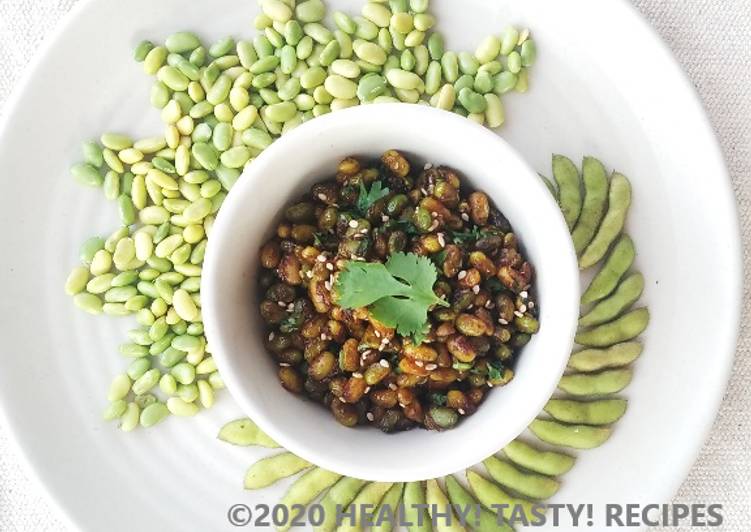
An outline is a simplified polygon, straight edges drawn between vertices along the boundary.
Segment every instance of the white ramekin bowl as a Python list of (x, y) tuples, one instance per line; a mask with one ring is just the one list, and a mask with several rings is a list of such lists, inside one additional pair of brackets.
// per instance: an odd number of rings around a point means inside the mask
[[(321, 467), (361, 479), (384, 481), (412, 481), (442, 476), (477, 463), (506, 445), (538, 414), (554, 390), (563, 371), (572, 346), (578, 313), (579, 279), (577, 263), (567, 228), (557, 205), (536, 174), (505, 141), (487, 129), (454, 114), (419, 105), (381, 104), (352, 108), (321, 117), (292, 130), (263, 152), (246, 170), (228, 196), (214, 224), (206, 254), (201, 291), (203, 319), (212, 352), (227, 387), (244, 412), (286, 449)], [(487, 193), (511, 223), (536, 271), (535, 283), (540, 311), (540, 330), (526, 346), (515, 368), (516, 376), (508, 386), (492, 390), (476, 413), (462, 420), (456, 428), (442, 433), (418, 429), (387, 435), (372, 427), (346, 428), (338, 423), (327, 408), (284, 391), (277, 380), (277, 365), (264, 348), (264, 327), (258, 311), (257, 283), (259, 249), (272, 233), (282, 208), (308, 190), (313, 183), (333, 176), (338, 162), (346, 156), (377, 157), (388, 149), (402, 150), (415, 161), (446, 165), (456, 169), (471, 186)]]

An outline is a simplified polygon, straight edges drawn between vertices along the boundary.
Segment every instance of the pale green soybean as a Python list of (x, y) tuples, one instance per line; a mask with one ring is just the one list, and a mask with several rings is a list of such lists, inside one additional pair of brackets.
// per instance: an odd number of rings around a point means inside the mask
[(360, 78), (357, 89), (357, 97), (364, 102), (371, 102), (377, 97), (382, 95), (387, 91), (386, 80), (378, 74), (370, 73)]
[(376, 44), (365, 41), (355, 41), (353, 44), (353, 49), (358, 58), (376, 65), (383, 65), (387, 59), (387, 54), (381, 47)]
[(469, 87), (465, 87), (458, 91), (458, 100), (463, 107), (470, 113), (484, 113), (487, 107), (487, 103), (483, 95), (477, 93)]
[(467, 74), (462, 74), (464, 75), (460, 76), (454, 84), (454, 87), (457, 93), (460, 93), (462, 89), (467, 88), (473, 88), (474, 82), (473, 77)]
[(605, 262), (600, 270), (593, 279), (581, 298), (581, 304), (587, 304), (592, 303), (604, 298), (611, 294), (616, 287), (622, 277), (632, 264), (635, 257), (635, 248), (632, 240), (628, 235), (623, 234), (613, 247)]
[(410, 532), (430, 532), (432, 529), (430, 516), (424, 506), (426, 503), (426, 496), (421, 482), (409, 482), (405, 484), (404, 495), (404, 513), (405, 521), (412, 524), (407, 527)]
[(357, 25), (357, 29), (355, 33), (355, 37), (368, 41), (376, 40), (380, 29), (371, 21), (361, 16), (357, 16), (353, 18)]
[(441, 89), (438, 94), (437, 104), (436, 107), (444, 110), (449, 111), (454, 107), (456, 99), (456, 95), (454, 87), (450, 83), (446, 83)]
[[(431, 515), (433, 524), (437, 532), (462, 532), (466, 530), (460, 523), (452, 509), (449, 500), (440, 487), (436, 479), (426, 480), (426, 502), (428, 506), (428, 510)], [(435, 515), (430, 512), (435, 510)]]
[(278, 444), (268, 436), (250, 419), (245, 418), (233, 421), (226, 424), (221, 428), (217, 437), (221, 440), (237, 446), (260, 446), (268, 448), (279, 448)]
[(363, 16), (381, 28), (385, 28), (389, 26), (392, 14), (388, 7), (382, 4), (370, 1), (364, 4), (361, 12)]
[(626, 411), (627, 405), (627, 401), (622, 399), (606, 399), (591, 401), (581, 401), (558, 399), (551, 399), (546, 405), (544, 409), (549, 415), (558, 421), (569, 423), (591, 425), (608, 425), (614, 423), (620, 419)]
[(79, 254), (80, 260), (85, 264), (91, 264), (92, 261), (96, 253), (104, 248), (105, 241), (100, 237), (95, 237), (88, 238), (81, 246)]
[(579, 259), (580, 268), (585, 269), (599, 262), (604, 256), (612, 243), (622, 231), (631, 201), (631, 187), (627, 178), (621, 174), (614, 172), (610, 184), (608, 209), (593, 239)]
[(568, 367), (576, 371), (583, 372), (592, 372), (610, 368), (623, 367), (635, 361), (640, 355), (643, 349), (642, 345), (638, 342), (626, 342), (614, 345), (606, 349), (585, 349), (572, 354), (568, 363)]
[(600, 446), (608, 440), (612, 432), (610, 428), (604, 427), (596, 427), (585, 425), (569, 425), (550, 420), (536, 419), (529, 426), (530, 430), (541, 440), (552, 445), (572, 448), (577, 449), (592, 449)]
[(96, 294), (102, 294), (111, 288), (113, 279), (116, 275), (109, 273), (105, 274), (98, 275), (88, 281), (86, 285), (86, 289), (89, 293)]
[(89, 270), (84, 267), (81, 266), (73, 268), (66, 280), (65, 289), (65, 293), (72, 296), (81, 292), (85, 289), (89, 279)]
[(70, 172), (73, 177), (78, 183), (86, 186), (97, 187), (102, 185), (104, 181), (104, 178), (100, 172), (93, 166), (87, 163), (75, 164), (71, 169)]
[(404, 35), (408, 34), (414, 27), (414, 20), (411, 14), (404, 12), (400, 12), (393, 14), (390, 20), (390, 27), (393, 31), (398, 33)]
[(125, 398), (131, 389), (132, 383), (130, 377), (126, 374), (121, 374), (116, 376), (110, 384), (107, 400), (111, 402)]
[(351, 99), (356, 97), (357, 91), (357, 85), (352, 81), (336, 74), (332, 74), (326, 78), (324, 85), (325, 89), (335, 98), (344, 99)]
[(304, 23), (317, 22), (322, 21), (324, 18), (326, 10), (324, 3), (320, 0), (307, 0), (296, 5), (295, 12), (297, 19)]
[(580, 216), (572, 232), (572, 238), (577, 256), (581, 254), (591, 241), (601, 222), (607, 206), (609, 184), (605, 168), (600, 161), (592, 157), (584, 157), (582, 165), (582, 178), (584, 186), (584, 197)]
[(352, 35), (356, 32), (357, 28), (357, 24), (346, 13), (338, 11), (333, 14), (333, 18), (336, 25), (340, 30), (350, 35)]
[[(177, 390), (177, 383), (173, 376), (167, 373), (162, 375), (159, 382), (159, 387), (161, 391), (167, 395), (174, 395)], [(167, 405), (169, 410), (169, 399)]]
[(526, 500), (513, 497), (507, 493), (495, 483), (485, 478), (469, 468), (466, 472), (467, 479), (470, 486), (476, 497), (483, 506), (494, 513), (500, 505), (500, 514), (507, 523), (511, 519), (512, 511), (517, 507), (521, 508), (527, 516), (531, 516), (531, 503)]
[[(399, 69), (391, 69), (386, 74), (386, 78), (391, 85), (396, 89), (409, 90), (413, 90), (418, 88), (422, 82), (419, 76), (411, 72)], [(331, 91), (327, 86), (327, 90)]]
[(479, 67), (479, 63), (475, 57), (468, 52), (460, 52), (458, 56), (459, 66), (461, 72), (468, 75), (473, 76), (477, 74)]
[(337, 508), (345, 508), (350, 505), (366, 482), (362, 480), (349, 477), (342, 477), (337, 483), (332, 486), (320, 502), (323, 509), (323, 522), (314, 528), (315, 532), (332, 532), (336, 529), (337, 513)]
[(331, 65), (339, 56), (341, 49), (338, 41), (332, 40), (324, 47), (319, 56), (319, 61), (320, 65), (327, 67)]
[(572, 468), (575, 462), (575, 458), (559, 452), (553, 451), (542, 451), (520, 440), (512, 440), (503, 450), (505, 454), (512, 462), (531, 471), (550, 476), (559, 476), (564, 474)]
[(293, 14), (292, 9), (285, 3), (279, 0), (262, 0), (261, 6), (265, 15), (269, 17), (272, 21), (276, 21), (284, 23), (291, 19)]
[(605, 347), (630, 340), (640, 335), (646, 328), (649, 322), (649, 312), (647, 308), (639, 308), (628, 313), (612, 321), (584, 331), (578, 332), (575, 339), (578, 344), (593, 347)]
[(139, 62), (143, 62), (147, 54), (154, 48), (154, 44), (147, 40), (142, 40), (136, 47), (133, 54), (135, 61)]
[(548, 499), (557, 493), (560, 486), (559, 482), (547, 476), (534, 473), (526, 473), (518, 469), (513, 465), (494, 456), (489, 456), (483, 463), (490, 476), (501, 485), (506, 487), (524, 496), (540, 500)]
[[(314, 468), (305, 473), (290, 486), (279, 503), (291, 509), (294, 505), (301, 505), (306, 506), (318, 497), (319, 495), (332, 486), (343, 476), (320, 468)], [(291, 524), (287, 524), (277, 527), (278, 531), (283, 532), (290, 529)]]
[(150, 427), (159, 423), (168, 417), (169, 411), (163, 403), (156, 402), (147, 406), (141, 411), (140, 418), (140, 424), (144, 427)]
[(73, 298), (74, 304), (86, 312), (94, 315), (101, 314), (103, 307), (103, 301), (95, 295), (85, 292), (76, 294)]
[(166, 401), (166, 406), (170, 413), (176, 416), (183, 417), (190, 417), (195, 415), (199, 412), (199, 407), (193, 403), (189, 403), (178, 397), (171, 397)]
[(139, 377), (133, 384), (132, 387), (133, 393), (137, 395), (141, 395), (148, 392), (157, 385), (161, 376), (160, 369), (152, 368)]
[(607, 370), (597, 373), (573, 374), (564, 375), (559, 382), (559, 388), (564, 391), (572, 395), (579, 396), (592, 396), (612, 394), (619, 392), (625, 388), (631, 381), (633, 374), (631, 369), (626, 368), (624, 369), (613, 369)]
[(134, 402), (129, 402), (125, 411), (121, 417), (120, 429), (125, 432), (130, 432), (138, 426), (140, 414), (140, 409), (138, 405)]
[(441, 89), (442, 76), (442, 69), (440, 63), (437, 61), (432, 61), (428, 67), (425, 80), (425, 93), (432, 96), (437, 93)]
[(425, 13), (419, 13), (414, 16), (414, 25), (415, 29), (420, 31), (425, 32), (431, 29), (436, 23), (436, 19), (433, 15)]
[(415, 13), (423, 13), (427, 11), (429, 4), (429, 0), (409, 0), (410, 9)]
[(101, 249), (95, 253), (90, 266), (90, 271), (92, 275), (101, 275), (108, 272), (110, 270), (112, 263), (112, 255), (105, 249)]
[(250, 159), (252, 155), (250, 149), (244, 146), (237, 146), (228, 150), (221, 154), (220, 160), (222, 164), (228, 168), (236, 169), (237, 168), (242, 168)]
[(414, 55), (410, 49), (407, 49), (402, 52), (400, 56), (400, 65), (402, 70), (409, 71), (410, 73), (414, 70), (416, 61)]
[(475, 77), (473, 87), (475, 91), (481, 94), (487, 94), (492, 91), (494, 86), (494, 82), (492, 77), (490, 73), (483, 71), (479, 71)]
[(168, 51), (172, 53), (176, 53), (180, 54), (191, 51), (199, 47), (201, 43), (198, 37), (194, 33), (188, 32), (178, 32), (169, 36), (166, 40), (165, 45)]
[(425, 76), (431, 61), (430, 55), (426, 46), (424, 45), (420, 45), (415, 47), (412, 52), (414, 56), (415, 60), (414, 72), (420, 76)]
[[(450, 502), (456, 507), (466, 508), (470, 507), (477, 508), (479, 504), (469, 491), (464, 488), (452, 475), (445, 477), (446, 488)], [(480, 506), (478, 512), (473, 512), (475, 519), (474, 523), (470, 517), (470, 523), (473, 530), (484, 532), (513, 532), (513, 529), (506, 524), (499, 523), (495, 514)]]
[(504, 30), (500, 49), (500, 53), (505, 56), (509, 55), (516, 47), (518, 43), (519, 37), (519, 32), (516, 28), (509, 26)]
[(582, 204), (580, 185), (579, 173), (576, 167), (571, 160), (562, 155), (554, 155), (552, 160), (553, 176), (558, 186), (559, 194), (559, 204), (569, 229), (573, 229), (580, 215)]
[(102, 416), (105, 421), (109, 421), (121, 418), (125, 413), (127, 409), (127, 403), (124, 399), (120, 399), (110, 403), (103, 412)]
[(537, 50), (535, 42), (532, 40), (527, 40), (521, 44), (521, 62), (524, 67), (531, 67), (535, 63), (537, 55)]
[(514, 88), (515, 91), (519, 93), (526, 93), (529, 89), (529, 72), (526, 68), (522, 68), (517, 77), (517, 82)]
[(522, 60), (520, 55), (517, 51), (513, 51), (508, 55), (507, 60), (507, 70), (515, 74), (519, 74), (522, 68)]
[(340, 58), (344, 59), (348, 59), (352, 57), (353, 53), (353, 45), (351, 37), (346, 33), (340, 30), (336, 30), (334, 33), (334, 37), (339, 44), (340, 52)]
[(486, 107), (485, 114), (487, 122), (487, 126), (491, 128), (496, 128), (501, 126), (505, 121), (505, 111), (502, 103), (499, 97), (494, 94), (485, 94), (484, 97), (486, 101)]
[(356, 532), (363, 530), (362, 522), (366, 508), (371, 509), (375, 509), (384, 496), (393, 485), (393, 483), (385, 482), (373, 482), (364, 486), (349, 505), (357, 509), (354, 518), (345, 518), (343, 523), (337, 528), (337, 532)]
[(308, 23), (304, 24), (303, 29), (304, 33), (312, 38), (316, 42), (323, 45), (328, 44), (333, 38), (333, 34), (330, 30), (320, 23), (315, 22), (313, 23)]
[(191, 149), (191, 155), (205, 170), (213, 171), (217, 169), (219, 162), (219, 154), (214, 147), (206, 143), (194, 143)]
[[(404, 487), (404, 483), (394, 483), (390, 489), (384, 495), (374, 513), (375, 516), (396, 516), (398, 510), (398, 506), (402, 498)], [(371, 528), (371, 532), (392, 532), (395, 521), (395, 519), (383, 518), (380, 524), (374, 524)]]
[(588, 327), (603, 324), (615, 318), (632, 305), (638, 300), (642, 293), (644, 288), (644, 276), (640, 273), (634, 273), (625, 278), (622, 282), (619, 283), (615, 291), (608, 297), (599, 302), (588, 312), (579, 319), (579, 327)]
[(337, 59), (329, 66), (332, 73), (352, 80), (359, 78), (361, 71), (360, 67), (353, 61), (346, 59)]
[(518, 79), (516, 75), (508, 71), (503, 71), (495, 76), (494, 81), (494, 86), (493, 91), (497, 94), (501, 95), (513, 90), (516, 86)]
[(84, 142), (82, 146), (82, 151), (85, 162), (96, 168), (100, 168), (104, 163), (101, 145), (94, 141)]
[(501, 40), (494, 36), (488, 36), (480, 43), (475, 52), (476, 59), (482, 64), (488, 63), (494, 60), (499, 56), (501, 48)]
[(235, 47), (235, 40), (231, 37), (226, 37), (217, 41), (208, 49), (209, 55), (215, 58), (219, 58), (226, 57), (229, 52)]

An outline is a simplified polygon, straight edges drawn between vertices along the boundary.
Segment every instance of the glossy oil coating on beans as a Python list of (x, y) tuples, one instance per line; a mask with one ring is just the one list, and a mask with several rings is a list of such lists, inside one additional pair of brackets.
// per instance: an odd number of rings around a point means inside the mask
[[(532, 288), (533, 273), (507, 220), (481, 191), (465, 192), (457, 172), (447, 167), (416, 167), (394, 150), (385, 153), (377, 164), (368, 165), (352, 157), (341, 161), (334, 177), (311, 186), (310, 192), (284, 209), (284, 221), (275, 228), (275, 236), (260, 249), (260, 313), (268, 328), (266, 346), (279, 365), (278, 376), (285, 389), (326, 405), (338, 421), (346, 426), (373, 425), (388, 433), (418, 426), (441, 431), (455, 426), (460, 418), (474, 413), (491, 387), (507, 384), (513, 377), (513, 363), (520, 349), (539, 328)], [(384, 262), (397, 251), (430, 257), (438, 274), (433, 291), (448, 304), (431, 308), (426, 339), (418, 344), (372, 318), (367, 308), (343, 309), (337, 305), (336, 278), (348, 261)]]

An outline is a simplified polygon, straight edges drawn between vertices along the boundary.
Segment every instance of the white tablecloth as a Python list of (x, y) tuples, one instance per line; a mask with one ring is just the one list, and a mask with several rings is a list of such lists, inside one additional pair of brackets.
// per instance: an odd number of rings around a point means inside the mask
[[(751, 153), (751, 5), (746, 0), (633, 0), (635, 4), (663, 36), (699, 90), (724, 149), (740, 206), (746, 264), (751, 248)], [(724, 503), (726, 521), (721, 530), (744, 532), (751, 526), (751, 424), (751, 331), (748, 325), (749, 300), (746, 296), (745, 313), (734, 374), (710, 438), (676, 499), (678, 503)], [(0, 114), (4, 102), (40, 43), (77, 0), (0, 0)], [(46, 501), (36, 483), (19, 464), (9, 445), (8, 436), (0, 432), (0, 531), (63, 531), (64, 527)], [(746, 266), (747, 286), (751, 269)]]

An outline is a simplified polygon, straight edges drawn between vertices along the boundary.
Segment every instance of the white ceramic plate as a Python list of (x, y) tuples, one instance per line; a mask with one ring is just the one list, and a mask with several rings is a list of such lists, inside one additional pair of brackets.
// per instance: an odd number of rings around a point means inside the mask
[[(161, 39), (174, 30), (192, 28), (211, 40), (227, 34), (247, 35), (257, 7), (250, 0), (129, 0), (84, 0), (49, 41), (9, 103), (0, 136), (0, 206), (2, 265), (0, 308), (3, 359), (0, 394), (3, 415), (23, 454), (72, 525), (88, 530), (229, 530), (226, 513), (231, 504), (276, 502), (287, 483), (256, 493), (242, 492), (243, 469), (264, 452), (230, 447), (214, 439), (219, 426), (240, 413), (226, 393), (216, 407), (192, 420), (171, 419), (158, 428), (125, 435), (99, 419), (108, 380), (125, 366), (116, 349), (131, 322), (86, 316), (62, 293), (62, 284), (83, 239), (95, 233), (108, 233), (116, 224), (115, 207), (106, 205), (99, 190), (83, 190), (67, 176), (67, 167), (78, 158), (80, 141), (111, 129), (147, 136), (161, 131), (157, 113), (147, 104), (150, 82), (130, 59), (133, 46), (143, 38)], [(668, 501), (685, 476), (707, 434), (724, 391), (734, 350), (741, 297), (739, 235), (733, 194), (715, 138), (691, 86), (661, 42), (625, 1), (487, 0), (434, 0), (434, 8), (450, 46), (473, 50), (480, 38), (510, 23), (531, 26), (541, 53), (533, 73), (530, 93), (506, 97), (508, 124), (500, 133), (538, 170), (549, 173), (550, 152), (595, 155), (632, 178), (635, 199), (627, 227), (638, 246), (637, 264), (648, 281), (645, 298), (653, 313), (644, 353), (636, 365), (635, 379), (625, 393), (631, 404), (607, 445), (581, 454), (553, 502), (594, 503), (598, 515), (604, 503)], [(359, 10), (359, 2), (328, 0), (330, 7)]]

